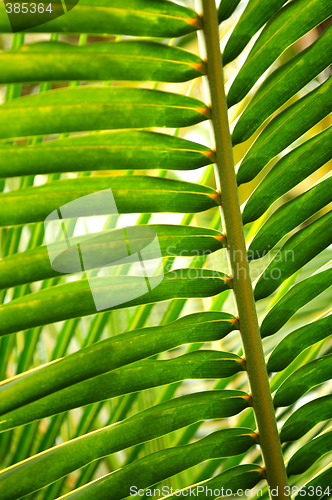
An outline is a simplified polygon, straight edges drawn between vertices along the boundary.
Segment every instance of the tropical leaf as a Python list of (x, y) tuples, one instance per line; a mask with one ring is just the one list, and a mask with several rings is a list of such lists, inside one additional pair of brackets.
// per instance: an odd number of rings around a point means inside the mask
[[(331, 179), (329, 172), (331, 127), (328, 116), (331, 109), (331, 4), (325, 0), (202, 1), (202, 13), (193, 1), (149, 0), (72, 0), (38, 4), (38, 16), (30, 2), (0, 3), (0, 158), (0, 374), (0, 498), (6, 500), (103, 499), (119, 500), (130, 496), (168, 498), (192, 495), (199, 498), (241, 497), (258, 484), (262, 496), (286, 500), (290, 495), (329, 498), (331, 491), (331, 318), (328, 293), (331, 282)], [(223, 64), (230, 82), (226, 98)]]

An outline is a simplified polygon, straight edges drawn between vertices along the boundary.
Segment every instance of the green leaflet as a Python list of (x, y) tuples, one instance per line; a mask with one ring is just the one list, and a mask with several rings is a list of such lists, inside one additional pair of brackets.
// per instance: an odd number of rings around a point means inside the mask
[[(201, 25), (198, 15), (192, 10), (165, 0), (126, 0), (125, 4), (122, 0), (112, 0), (112, 4), (107, 0), (80, 0), (77, 6), (71, 10), (67, 14), (49, 22), (33, 27), (30, 31), (35, 32), (58, 33), (84, 33), (133, 35), (138, 36), (167, 37), (171, 38), (186, 34), (199, 29)], [(1, 4), (0, 13), (0, 32), (11, 33), (12, 31), (3, 4)]]
[(251, 260), (260, 258), (267, 254), (283, 237), (327, 205), (332, 201), (332, 178), (329, 177), (317, 184), (307, 191), (286, 203), (277, 209), (262, 226), (253, 239), (249, 247), (248, 253)]
[(221, 0), (220, 4), (218, 8), (218, 19), (219, 23), (223, 22), (231, 16), (240, 2), (240, 0)]
[(165, 325), (135, 330), (120, 334), (107, 340), (101, 341), (58, 360), (31, 371), (6, 380), (0, 384), (0, 414), (5, 413), (65, 387), (96, 376), (109, 371), (190, 342), (201, 342), (219, 340), (236, 328), (236, 319), (228, 313), (205, 312), (188, 315)]
[(87, 379), (75, 384), (71, 381), (69, 386), (53, 393), (49, 390), (47, 395), (7, 413), (1, 415), (0, 431), (6, 430), (78, 407), (150, 388), (181, 381), (188, 379), (216, 379), (230, 377), (243, 369), (243, 360), (236, 355), (225, 352), (200, 350), (168, 360), (151, 360), (139, 361), (118, 369)]
[(327, 355), (310, 362), (302, 366), (289, 376), (278, 389), (274, 397), (274, 403), (275, 407), (288, 406), (295, 402), (309, 390), (319, 384), (332, 378), (332, 355)]
[(2, 69), (0, 77), (0, 83), (12, 83), (50, 81), (62, 81), (79, 80), (87, 81), (110, 80), (120, 80), (178, 82), (186, 81), (201, 76), (205, 71), (205, 65), (198, 56), (184, 50), (158, 43), (143, 41), (124, 41), (120, 42), (103, 42), (80, 46), (59, 42), (42, 42), (24, 46), (20, 49), (0, 52), (0, 65)]
[(318, 423), (330, 419), (332, 412), (332, 395), (328, 395), (316, 399), (305, 404), (293, 412), (283, 425), (280, 436), (282, 442), (289, 441), (293, 441), (298, 439), (308, 432), (313, 427)]
[(296, 272), (332, 243), (332, 212), (329, 212), (314, 222), (290, 237), (261, 275), (255, 287), (254, 294), (257, 301), (273, 293), (285, 280)]
[(210, 149), (202, 145), (173, 136), (146, 131), (120, 130), (108, 132), (77, 136), (26, 146), (0, 144), (0, 177), (9, 177), (21, 175), (79, 171), (104, 170), (115, 170), (146, 169), (148, 164), (150, 169), (187, 170), (198, 168), (213, 163), (214, 155)]
[(311, 480), (301, 488), (300, 492), (296, 495), (295, 499), (302, 498), (310, 495), (313, 500), (325, 499), (328, 500), (331, 496), (332, 490), (331, 485), (331, 481), (332, 467), (327, 467), (322, 473), (318, 474)]
[[(248, 464), (246, 465), (240, 465), (227, 470), (216, 476), (208, 480), (202, 482), (198, 485), (182, 489), (182, 496), (184, 497), (190, 494), (194, 495), (201, 499), (211, 499), (211, 493), (209, 490), (216, 491), (219, 498), (218, 489), (221, 495), (223, 490), (229, 490), (233, 492), (236, 492), (240, 489), (250, 489), (258, 483), (263, 477), (264, 472), (260, 465)], [(162, 498), (162, 500), (179, 496), (178, 492)], [(187, 490), (190, 490), (186, 493), (183, 493)], [(231, 493), (235, 495), (236, 493)]]
[(240, 412), (248, 406), (248, 396), (243, 391), (223, 391), (213, 390), (184, 396), (159, 404), (123, 421), (67, 442), (6, 469), (0, 473), (0, 495), (3, 500), (12, 500), (33, 492), (49, 484), (92, 461), (136, 444), (147, 441), (202, 420), (228, 417)]
[[(240, 70), (228, 93), (227, 99), (229, 107), (232, 106), (243, 99), (260, 77), (284, 51), (289, 46), (327, 18), (332, 14), (332, 6), (328, 0), (295, 0), (284, 7), (268, 22), (251, 50), (245, 63)], [(267, 1), (267, 8), (270, 6)]]
[[(107, 310), (157, 302), (177, 298), (203, 297), (216, 295), (228, 289), (230, 285), (227, 276), (216, 271), (201, 269), (178, 269), (165, 274), (162, 281), (160, 276), (149, 278), (151, 291), (147, 293), (145, 280), (136, 276), (116, 276), (85, 279), (51, 287), (13, 300), (9, 303), (0, 306), (0, 335), (4, 335), (25, 329), (67, 319), (93, 314), (97, 312), (94, 300), (112, 301), (115, 296), (118, 305), (108, 308)], [(137, 298), (128, 301), (128, 297), (136, 296)], [(91, 288), (94, 292), (94, 299), (92, 295)]]
[(262, 338), (272, 335), (278, 331), (297, 311), (331, 286), (332, 282), (332, 268), (320, 272), (292, 286), (288, 292), (272, 307), (264, 318), (261, 327), (261, 334)]
[[(124, 248), (127, 249), (125, 236), (130, 240), (130, 253), (133, 254), (144, 249), (144, 260), (156, 258), (155, 252), (149, 250), (149, 245), (157, 234), (162, 256), (188, 256), (207, 255), (224, 247), (223, 237), (218, 231), (190, 226), (166, 225), (141, 225), (139, 226), (126, 227), (126, 232), (122, 229), (118, 229), (85, 235), (87, 239), (83, 242), (84, 238), (80, 237), (70, 238), (71, 248), (65, 249), (62, 255), (57, 257), (58, 265), (63, 257), (63, 268), (68, 267), (68, 273), (79, 272), (83, 269), (76, 258), (77, 250), (77, 244), (84, 245), (85, 255), (90, 255), (96, 267), (114, 263), (124, 257)], [(10, 255), (0, 261), (0, 289), (8, 288), (17, 285), (50, 278), (63, 274), (53, 268), (51, 264), (47, 246), (45, 245), (17, 254)], [(65, 243), (54, 243), (54, 248), (64, 248)]]
[(304, 472), (321, 457), (332, 450), (332, 431), (328, 431), (320, 435), (307, 443), (298, 450), (294, 454), (290, 459), (288, 463), (287, 470), (288, 475), (301, 474)]
[(232, 136), (233, 144), (237, 144), (246, 140), (254, 133), (263, 122), (300, 90), (316, 76), (332, 63), (332, 28), (330, 25), (323, 34), (319, 37), (317, 41), (301, 52), (285, 64), (275, 70), (264, 82), (244, 111), (236, 124)]
[(259, 218), (272, 204), (276, 200), (321, 167), (331, 159), (331, 150), (329, 146), (332, 140), (332, 127), (329, 127), (290, 152), (279, 160), (266, 175), (252, 194), (248, 200), (243, 211), (243, 223), (246, 224)]
[(240, 19), (237, 23), (224, 49), (223, 58), (224, 65), (228, 64), (238, 56), (249, 42), (255, 33), (279, 10), (281, 6), (285, 4), (287, 0), (265, 0), (258, 2), (255, 0), (250, 0)]
[(191, 444), (159, 451), (138, 460), (114, 472), (92, 482), (79, 490), (75, 490), (61, 498), (71, 499), (78, 498), (82, 500), (105, 500), (112, 491), (112, 497), (118, 500), (128, 497), (130, 492), (129, 485), (134, 485), (139, 489), (146, 488), (208, 459), (219, 458), (230, 455), (236, 455), (248, 450), (255, 442), (252, 430), (244, 428), (227, 429), (215, 432), (204, 438)]
[(332, 98), (332, 78), (329, 78), (326, 82), (313, 90), (283, 111), (273, 119), (255, 141), (242, 161), (237, 176), (238, 185), (248, 182), (254, 178), (264, 167), (271, 160), (300, 137), (323, 118), (330, 112), (330, 105)]
[(269, 372), (277, 372), (282, 370), (288, 366), (298, 355), (308, 347), (330, 336), (332, 329), (332, 314), (317, 320), (293, 331), (284, 338), (281, 341), (274, 349), (267, 363), (267, 368)]
[(43, 92), (39, 94), (21, 97), (5, 103), (0, 106), (0, 138), (8, 138), (94, 130), (125, 128), (173, 127), (182, 127), (192, 125), (209, 118), (209, 111), (205, 104), (195, 99), (177, 94), (155, 90), (117, 87), (70, 87)]
[[(112, 190), (118, 213), (187, 212), (203, 211), (218, 205), (218, 195), (212, 188), (191, 183), (157, 177), (137, 176), (95, 176), (61, 180), (38, 187), (32, 187), (6, 193), (0, 195), (0, 202), (3, 208), (0, 214), (0, 226), (30, 223), (45, 220), (47, 216), (65, 204), (87, 195), (109, 189)], [(109, 204), (103, 206), (97, 203), (92, 203), (85, 214), (80, 212), (80, 216), (109, 215)]]

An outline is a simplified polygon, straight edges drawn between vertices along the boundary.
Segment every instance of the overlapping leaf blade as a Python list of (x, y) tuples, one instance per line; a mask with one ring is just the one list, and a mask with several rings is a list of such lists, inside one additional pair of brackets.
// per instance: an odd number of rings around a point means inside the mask
[(305, 404), (296, 410), (286, 421), (282, 427), (280, 437), (282, 441), (293, 441), (299, 438), (305, 434), (318, 423), (330, 419), (332, 406), (332, 396), (331, 395), (318, 398)]
[(327, 205), (332, 202), (332, 178), (328, 177), (317, 184), (307, 191), (289, 201), (277, 209), (263, 225), (254, 237), (249, 246), (249, 259), (255, 259), (260, 258), (267, 254), (282, 238)]
[(169, 384), (189, 379), (216, 379), (229, 377), (243, 370), (243, 360), (233, 353), (200, 350), (173, 359), (161, 361), (148, 360), (136, 362), (126, 366), (78, 382), (53, 393), (49, 391), (47, 395), (7, 413), (0, 416), (0, 431), (5, 430), (69, 410), (97, 402), (162, 385)]
[(244, 158), (240, 166), (237, 177), (239, 185), (253, 179), (263, 168), (267, 163), (280, 153), (313, 126), (326, 116), (330, 111), (330, 104), (332, 97), (332, 78), (329, 78), (325, 83), (316, 88), (278, 115), (269, 123), (250, 149)]
[(201, 420), (227, 417), (238, 413), (248, 406), (248, 396), (242, 391), (209, 391), (185, 396), (162, 403), (114, 425), (104, 428), (63, 444), (44, 453), (37, 455), (10, 468), (0, 472), (0, 490), (2, 498), (9, 500), (33, 492), (96, 459), (145, 441), (155, 438), (190, 424)]
[[(219, 458), (228, 454), (228, 446), (230, 446), (229, 454), (232, 455), (246, 451), (254, 442), (254, 438), (250, 429), (226, 429), (212, 434), (192, 444), (160, 451), (136, 461), (117, 471), (87, 485), (80, 489), (61, 498), (70, 498), (90, 499), (92, 494), (94, 499), (105, 499), (111, 490), (114, 498), (120, 499), (127, 497), (130, 491), (144, 489), (160, 481), (207, 459)], [(128, 489), (128, 484), (134, 486), (133, 490)]]
[(208, 312), (188, 315), (165, 325), (135, 330), (118, 335), (111, 338), (94, 344), (56, 361), (34, 370), (3, 382), (0, 386), (0, 413), (4, 413), (70, 385), (134, 362), (190, 342), (203, 342), (219, 340), (236, 328), (236, 319), (228, 313)]
[(223, 61), (225, 66), (239, 55), (258, 30), (272, 17), (275, 12), (286, 3), (286, 0), (264, 0), (259, 3), (254, 0), (250, 0), (246, 8), (231, 35), (226, 45), (223, 55)]
[[(208, 270), (186, 269), (178, 269), (165, 274), (161, 282), (159, 277), (149, 278), (151, 291), (146, 294), (146, 285), (144, 280), (137, 276), (119, 276), (85, 279), (51, 287), (13, 300), (7, 304), (0, 306), (0, 316), (1, 322), (0, 335), (4, 335), (25, 329), (63, 320), (97, 313), (97, 310), (91, 289), (102, 297), (108, 297), (111, 302), (116, 295), (118, 305), (108, 309), (120, 308), (152, 303), (175, 298), (204, 297), (215, 295), (228, 289), (230, 285), (229, 280), (223, 273)], [(128, 301), (128, 296), (133, 296), (133, 289), (137, 298)]]
[(292, 236), (277, 253), (275, 257), (267, 267), (259, 278), (255, 288), (255, 299), (259, 300), (271, 294), (289, 277), (301, 268), (332, 243), (332, 212), (329, 212)]
[(331, 286), (332, 268), (321, 270), (321, 271), (310, 277), (296, 284), (272, 307), (264, 318), (261, 327), (261, 335), (264, 337), (272, 335), (278, 331), (297, 311)]
[(331, 481), (330, 481), (332, 469), (331, 467), (328, 467), (319, 474), (318, 474), (311, 480), (303, 486), (295, 498), (299, 498), (311, 492), (313, 500), (317, 500), (321, 498), (328, 499), (331, 494)]
[(290, 152), (278, 161), (267, 174), (252, 194), (246, 203), (243, 213), (243, 222), (246, 224), (255, 220), (261, 216), (272, 204), (276, 200), (311, 174), (317, 170), (331, 159), (331, 152), (329, 146), (332, 136), (332, 127), (329, 127)]
[(274, 397), (274, 404), (276, 407), (283, 406), (287, 406), (292, 404), (309, 390), (317, 385), (329, 380), (332, 378), (332, 365), (331, 361), (332, 359), (331, 355), (327, 355), (312, 361), (301, 367), (286, 379), (277, 391)]
[(331, 6), (327, 0), (295, 0), (284, 7), (273, 17), (272, 17), (263, 30), (251, 51), (245, 63), (239, 72), (234, 82), (229, 91), (227, 98), (230, 107), (243, 99), (259, 78), (282, 53), (288, 47), (297, 40), (316, 26), (321, 23), (332, 14), (332, 10)]
[(332, 315), (330, 314), (291, 332), (275, 347), (267, 363), (267, 367), (270, 372), (274, 372), (282, 370), (288, 366), (304, 349), (330, 336), (332, 324)]
[(304, 472), (321, 457), (332, 450), (332, 431), (329, 431), (322, 434), (310, 441), (299, 449), (291, 458), (288, 462), (287, 471), (289, 475), (300, 474)]

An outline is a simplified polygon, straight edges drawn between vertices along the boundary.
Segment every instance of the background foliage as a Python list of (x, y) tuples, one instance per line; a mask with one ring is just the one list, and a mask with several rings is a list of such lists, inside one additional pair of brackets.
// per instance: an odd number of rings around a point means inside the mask
[[(227, 237), (221, 222), (219, 180), (213, 169), (215, 158), (208, 87), (201, 18), (193, 2), (126, 0), (80, 0), (79, 5), (62, 17), (26, 32), (12, 35), (4, 7), (0, 4), (0, 96), (0, 205), (0, 296), (0, 367), (1, 373), (0, 418), (1, 499), (128, 498), (130, 485), (181, 488), (203, 481), (210, 487), (247, 488), (260, 487), (268, 494), (249, 386), (227, 255)], [(222, 1), (218, 9), (229, 112), (243, 222), (268, 374), (290, 487), (315, 486), (313, 498), (328, 498), (327, 487), (331, 487), (331, 323), (329, 286), (331, 282), (331, 180), (329, 170), (331, 129), (328, 116), (331, 100), (331, 28), (328, 21), (332, 9), (326, 0)], [(157, 231), (163, 254), (164, 279), (157, 288), (124, 306), (96, 314), (85, 275), (60, 275), (51, 268), (44, 242), (43, 220), (51, 211), (77, 197), (112, 187), (120, 216), (106, 214), (96, 219), (94, 231), (110, 227), (150, 225)], [(120, 292), (126, 295), (136, 284), (127, 267), (116, 267), (111, 286), (124, 282), (121, 274), (129, 274)], [(116, 239), (97, 246), (98, 253), (117, 252)], [(66, 230), (77, 235), (85, 221), (71, 222)]]

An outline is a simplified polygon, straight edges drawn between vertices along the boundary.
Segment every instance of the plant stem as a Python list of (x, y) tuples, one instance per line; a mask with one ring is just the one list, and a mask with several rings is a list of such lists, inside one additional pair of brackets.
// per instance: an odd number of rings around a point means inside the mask
[(262, 452), (264, 458), (267, 480), (271, 489), (275, 489), (273, 497), (280, 499), (289, 498), (286, 494), (288, 484), (268, 378), (249, 269), (235, 172), (231, 137), (229, 128), (227, 104), (224, 87), (223, 68), (219, 42), (219, 28), (215, 0), (202, 0), (203, 6), (203, 28), (207, 53), (207, 66), (211, 97), (212, 109), (212, 117), (215, 139), (217, 168), (222, 194), (223, 211), (227, 236), (230, 263), (232, 268), (234, 292), (238, 310), (240, 329), (246, 359), (248, 376), (252, 394), (252, 403), (255, 414)]

